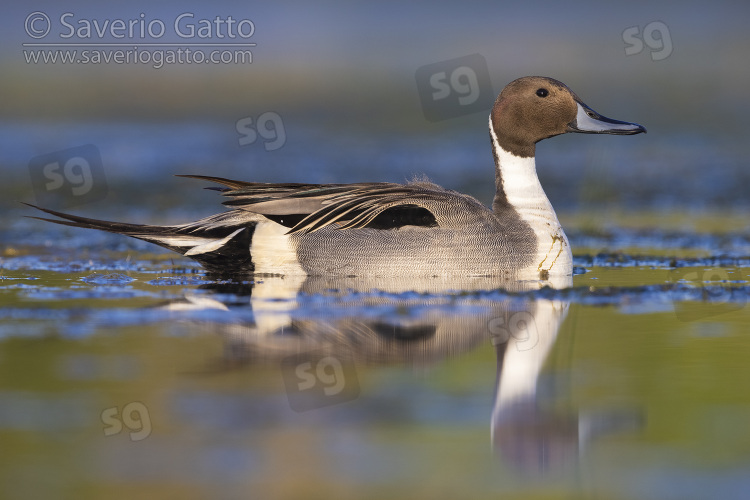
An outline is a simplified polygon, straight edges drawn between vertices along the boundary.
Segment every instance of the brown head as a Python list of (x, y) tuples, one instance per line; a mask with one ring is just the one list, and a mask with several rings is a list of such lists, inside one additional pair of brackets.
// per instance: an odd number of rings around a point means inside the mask
[(499, 95), (493, 106), (490, 123), (502, 148), (518, 157), (533, 157), (535, 153), (535, 144), (541, 140), (568, 132), (628, 135), (646, 132), (645, 128), (637, 124), (610, 119), (598, 114), (581, 101), (579, 97), (561, 82), (547, 77), (530, 76), (515, 80), (507, 85)]

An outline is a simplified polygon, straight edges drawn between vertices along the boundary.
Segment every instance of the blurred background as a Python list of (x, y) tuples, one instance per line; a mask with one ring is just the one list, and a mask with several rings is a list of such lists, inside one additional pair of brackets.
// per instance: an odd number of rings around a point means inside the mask
[[(525, 75), (548, 75), (566, 83), (591, 107), (606, 116), (644, 124), (649, 134), (633, 137), (564, 136), (542, 143), (537, 152), (538, 171), (551, 201), (561, 214), (641, 210), (667, 212), (741, 209), (747, 205), (747, 130), (750, 36), (745, 26), (749, 7), (741, 2), (630, 2), (605, 6), (593, 1), (556, 6), (505, 2), (441, 2), (407, 6), (393, 1), (357, 7), (305, 2), (244, 4), (187, 2), (99, 4), (69, 1), (4, 6), (0, 22), (0, 96), (0, 161), (3, 209), (19, 211), (17, 201), (44, 202), (49, 206), (89, 205), (88, 210), (107, 210), (128, 205), (171, 207), (216, 204), (216, 196), (198, 189), (200, 182), (170, 177), (179, 173), (222, 175), (246, 180), (323, 182), (402, 181), (420, 173), (445, 186), (470, 192), (489, 204), (493, 195), (491, 155), (486, 124), (492, 100), (508, 82)], [(95, 50), (177, 50), (175, 46), (147, 47), (142, 43), (251, 43), (252, 63), (132, 63), (44, 63), (42, 51), (90, 50), (82, 46), (46, 47), (23, 45), (31, 43), (118, 43), (120, 47), (100, 46)], [(448, 116), (428, 119), (417, 70), (477, 53), (485, 63), (489, 81), (481, 79), (482, 99)], [(36, 158), (91, 144), (100, 153), (103, 174), (93, 180), (98, 196), (55, 199), (34, 178), (42, 167)], [(253, 35), (229, 40), (226, 26), (214, 19), (252, 20)], [(183, 13), (192, 14), (180, 20), (183, 36), (202, 19), (210, 20), (212, 31), (189, 38), (175, 34), (174, 21)], [(106, 22), (136, 20), (134, 36), (114, 37)], [(155, 21), (163, 21), (164, 36), (139, 38), (140, 27), (159, 29)], [(47, 15), (49, 32), (44, 35), (45, 21), (30, 15), (37, 11)], [(458, 95), (466, 82), (457, 79), (453, 89)], [(100, 38), (93, 21), (106, 28)], [(219, 47), (232, 57), (236, 47)], [(76, 184), (73, 168), (67, 181)], [(90, 36), (80, 30), (91, 24)]]
[[(748, 171), (749, 5), (742, 2), (428, 2), (417, 4), (384, 1), (356, 6), (338, 3), (193, 1), (88, 3), (66, 0), (0, 6), (0, 361), (0, 497), (7, 498), (488, 498), (747, 498), (750, 448), (748, 368)], [(524, 75), (544, 75), (563, 81), (598, 113), (643, 124), (649, 133), (628, 137), (570, 134), (542, 142), (537, 149), (537, 171), (571, 241), (577, 268), (573, 290), (510, 296), (500, 289), (478, 295), (361, 295), (350, 290), (341, 300), (313, 294), (279, 298), (261, 287), (211, 282), (195, 263), (143, 242), (35, 221), (21, 200), (86, 216), (157, 224), (189, 221), (221, 210), (217, 193), (173, 174), (203, 174), (266, 182), (404, 181), (418, 174), (491, 203), (494, 187), (487, 119), (492, 102), (505, 84)], [(430, 335), (371, 340), (378, 352), (401, 353), (393, 343), (419, 355), (415, 362), (358, 365), (357, 400), (299, 413), (291, 406), (281, 369), (276, 363), (254, 364), (252, 339), (282, 327), (267, 339), (293, 342), (303, 337), (283, 327), (348, 317), (357, 333), (372, 319), (374, 331), (428, 332), (433, 318), (457, 320), (430, 358)], [(498, 369), (513, 365), (486, 331), (494, 320), (556, 302), (567, 314), (540, 316), (538, 323), (560, 329), (548, 335), (549, 353), (521, 405), (493, 406)], [(186, 48), (203, 57), (217, 49), (226, 63), (187, 61)], [(179, 50), (183, 62), (154, 60)], [(115, 61), (137, 53), (145, 62)]]

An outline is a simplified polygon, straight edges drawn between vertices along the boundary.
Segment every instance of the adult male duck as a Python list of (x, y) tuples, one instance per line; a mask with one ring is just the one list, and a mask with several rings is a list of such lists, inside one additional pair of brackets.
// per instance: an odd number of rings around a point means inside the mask
[(639, 124), (609, 119), (595, 112), (564, 84), (551, 78), (531, 76), (514, 80), (501, 91), (490, 113), (489, 129), (495, 165), (495, 196), (491, 210), (472, 197), (423, 181), (405, 183), (310, 184), (292, 183), (281, 184), (246, 182), (206, 176), (186, 176), (223, 184), (221, 191), (230, 210), (187, 224), (168, 226), (140, 225), (91, 219), (39, 208), (64, 220), (41, 219), (66, 225), (98, 229), (122, 234), (152, 242), (194, 259), (211, 271), (226, 273), (362, 276), (502, 276), (506, 278), (530, 279), (572, 274), (572, 257), (569, 243), (536, 174), (535, 145), (541, 140), (569, 132), (630, 135), (647, 131)]

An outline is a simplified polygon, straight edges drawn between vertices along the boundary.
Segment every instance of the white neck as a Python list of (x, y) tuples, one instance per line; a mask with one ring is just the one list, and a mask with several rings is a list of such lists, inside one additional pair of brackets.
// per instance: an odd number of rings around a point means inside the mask
[(559, 222), (555, 212), (540, 183), (537, 175), (534, 157), (525, 158), (514, 155), (501, 147), (490, 120), (490, 132), (497, 163), (496, 168), (501, 181), (501, 186), (508, 203), (534, 231), (538, 239), (537, 257), (534, 265), (538, 271), (546, 271), (556, 274), (570, 274), (572, 270), (572, 256), (567, 238)]
[(503, 355), (504, 359), (495, 404), (496, 410), (522, 399), (534, 397), (538, 379), (548, 355), (554, 345), (561, 326), (567, 314), (569, 302), (553, 300), (538, 300), (526, 311), (514, 312), (509, 322), (516, 322), (519, 326), (510, 323), (507, 330), (511, 333)]

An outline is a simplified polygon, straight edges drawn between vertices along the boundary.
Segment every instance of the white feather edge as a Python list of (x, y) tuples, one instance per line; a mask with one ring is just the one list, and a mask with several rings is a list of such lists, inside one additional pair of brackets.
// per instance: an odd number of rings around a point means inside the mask
[(223, 246), (231, 240), (235, 236), (244, 230), (246, 228), (240, 228), (235, 231), (222, 239), (212, 240), (206, 243), (200, 244), (194, 247), (187, 251), (184, 255), (187, 256), (200, 255), (198, 254), (208, 253), (217, 250)]

